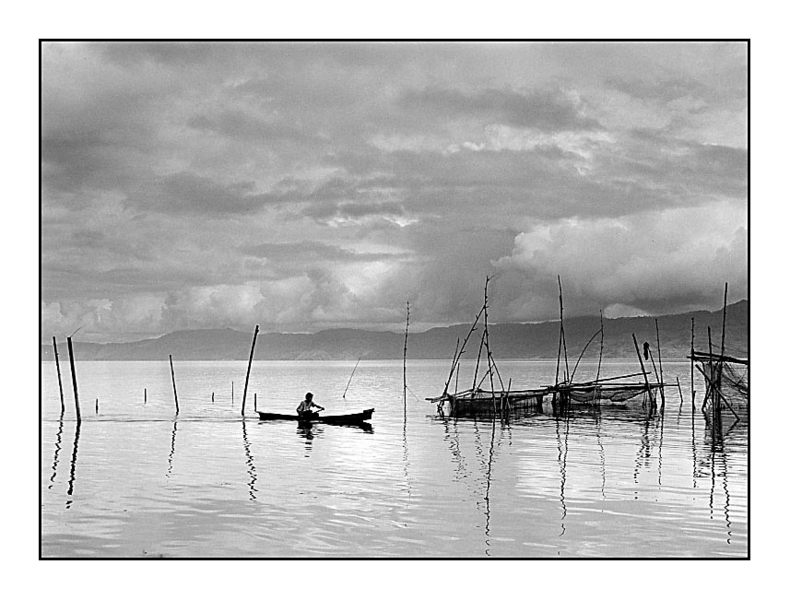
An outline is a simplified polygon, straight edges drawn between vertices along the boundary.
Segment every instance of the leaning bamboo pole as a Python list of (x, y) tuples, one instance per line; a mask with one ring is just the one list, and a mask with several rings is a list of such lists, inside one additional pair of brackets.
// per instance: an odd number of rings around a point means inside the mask
[(170, 369), (174, 395), (175, 409), (175, 414), (178, 415), (179, 413), (179, 407), (177, 394), (176, 383), (173, 366), (172, 355), (169, 355)]
[(61, 376), (61, 372), (59, 363), (59, 359), (56, 340), (56, 336), (53, 336), (53, 343), (54, 355), (57, 373), (58, 379), (60, 397), (61, 411), (61, 416), (65, 411), (65, 405), (62, 382)]
[(81, 423), (81, 416), (78, 393), (77, 379), (74, 362), (74, 355), (71, 337), (67, 337), (67, 343), (72, 379), (74, 395), (76, 415), (77, 422)]
[(248, 387), (248, 383), (255, 350), (255, 345), (259, 330), (259, 326), (260, 325), (256, 324), (252, 340), (250, 354), (245, 379), (241, 411), (242, 418), (245, 414), (246, 400), (246, 396)]
[(456, 368), (459, 367), (461, 357), (465, 350), (466, 345), (476, 328), (483, 311), (482, 307), (478, 312), (471, 327), (459, 349), (457, 344), (457, 350), (452, 361), (450, 373), (443, 392), (443, 396), (446, 394)]
[(561, 331), (561, 337), (564, 356), (565, 368), (565, 381), (569, 383), (570, 377), (570, 373), (567, 354), (567, 346), (564, 328), (564, 312), (561, 281), (559, 274), (558, 276), (559, 296)]
[(661, 354), (659, 331), (658, 319), (655, 319), (656, 333), (656, 339), (658, 355), (659, 362), (660, 380), (660, 392), (662, 400), (662, 406), (665, 401), (663, 369)]
[(650, 400), (652, 406), (653, 398), (649, 382), (642, 358), (635, 335), (632, 332), (632, 337), (634, 345), (639, 361), (641, 369), (645, 382), (646, 387), (646, 391)]

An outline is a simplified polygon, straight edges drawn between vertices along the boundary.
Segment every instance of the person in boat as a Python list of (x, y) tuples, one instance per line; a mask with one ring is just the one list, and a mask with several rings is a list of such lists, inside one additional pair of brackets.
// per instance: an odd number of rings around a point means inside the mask
[(305, 396), (305, 400), (300, 403), (296, 410), (299, 416), (305, 418), (309, 418), (317, 415), (319, 410), (323, 410), (325, 408), (313, 402), (313, 394), (309, 392)]

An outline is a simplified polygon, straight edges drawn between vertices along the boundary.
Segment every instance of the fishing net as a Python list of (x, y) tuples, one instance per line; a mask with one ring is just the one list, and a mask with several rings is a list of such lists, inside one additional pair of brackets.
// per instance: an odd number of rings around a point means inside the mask
[(724, 362), (722, 368), (722, 386), (724, 394), (728, 391), (735, 396), (742, 400), (747, 400), (749, 392), (748, 366), (742, 365), (738, 365)]

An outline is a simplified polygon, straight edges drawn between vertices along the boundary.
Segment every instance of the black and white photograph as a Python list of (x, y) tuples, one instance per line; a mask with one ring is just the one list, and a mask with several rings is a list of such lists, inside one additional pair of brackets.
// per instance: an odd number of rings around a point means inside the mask
[(39, 39), (39, 280), (38, 463), (39, 559), (750, 559), (750, 39), (456, 39)]

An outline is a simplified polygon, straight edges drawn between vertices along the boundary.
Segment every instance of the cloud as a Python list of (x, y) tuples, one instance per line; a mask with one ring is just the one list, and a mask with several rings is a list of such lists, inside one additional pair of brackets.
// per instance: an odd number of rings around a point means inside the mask
[(568, 281), (569, 301), (577, 314), (599, 310), (663, 312), (679, 308), (718, 306), (722, 279), (738, 290), (745, 279), (747, 166), (746, 127), (746, 57), (744, 44), (548, 44), (536, 43), (336, 44), (284, 43), (46, 43), (42, 50), (42, 293), (45, 330), (84, 326), (83, 332), (98, 338), (187, 327), (235, 326), (244, 330), (252, 319), (280, 330), (310, 330), (334, 326), (401, 327), (403, 302), (409, 298), (424, 324), (467, 320), (479, 304), (484, 277), (495, 272), (493, 315), (497, 320), (554, 318), (557, 271)]
[(439, 116), (443, 121), (461, 117), (520, 127), (534, 128), (543, 131), (554, 131), (595, 129), (599, 126), (594, 119), (584, 116), (581, 107), (559, 92), (553, 91), (543, 91), (524, 94), (504, 89), (490, 89), (467, 93), (456, 90), (430, 87), (420, 90), (407, 90), (400, 99), (400, 104), (405, 110), (419, 112), (426, 116)]
[(562, 275), (570, 312), (578, 314), (593, 314), (602, 308), (625, 314), (627, 310), (653, 314), (698, 309), (710, 306), (719, 299), (723, 283), (729, 280), (732, 299), (746, 297), (746, 230), (739, 223), (743, 221), (743, 207), (713, 204), (699, 207), (671, 209), (640, 216), (615, 219), (570, 219), (540, 226), (516, 236), (512, 253), (494, 263), (504, 282), (497, 288), (509, 302), (508, 313), (515, 318), (547, 318), (557, 312), (549, 290), (556, 289), (556, 275)]

